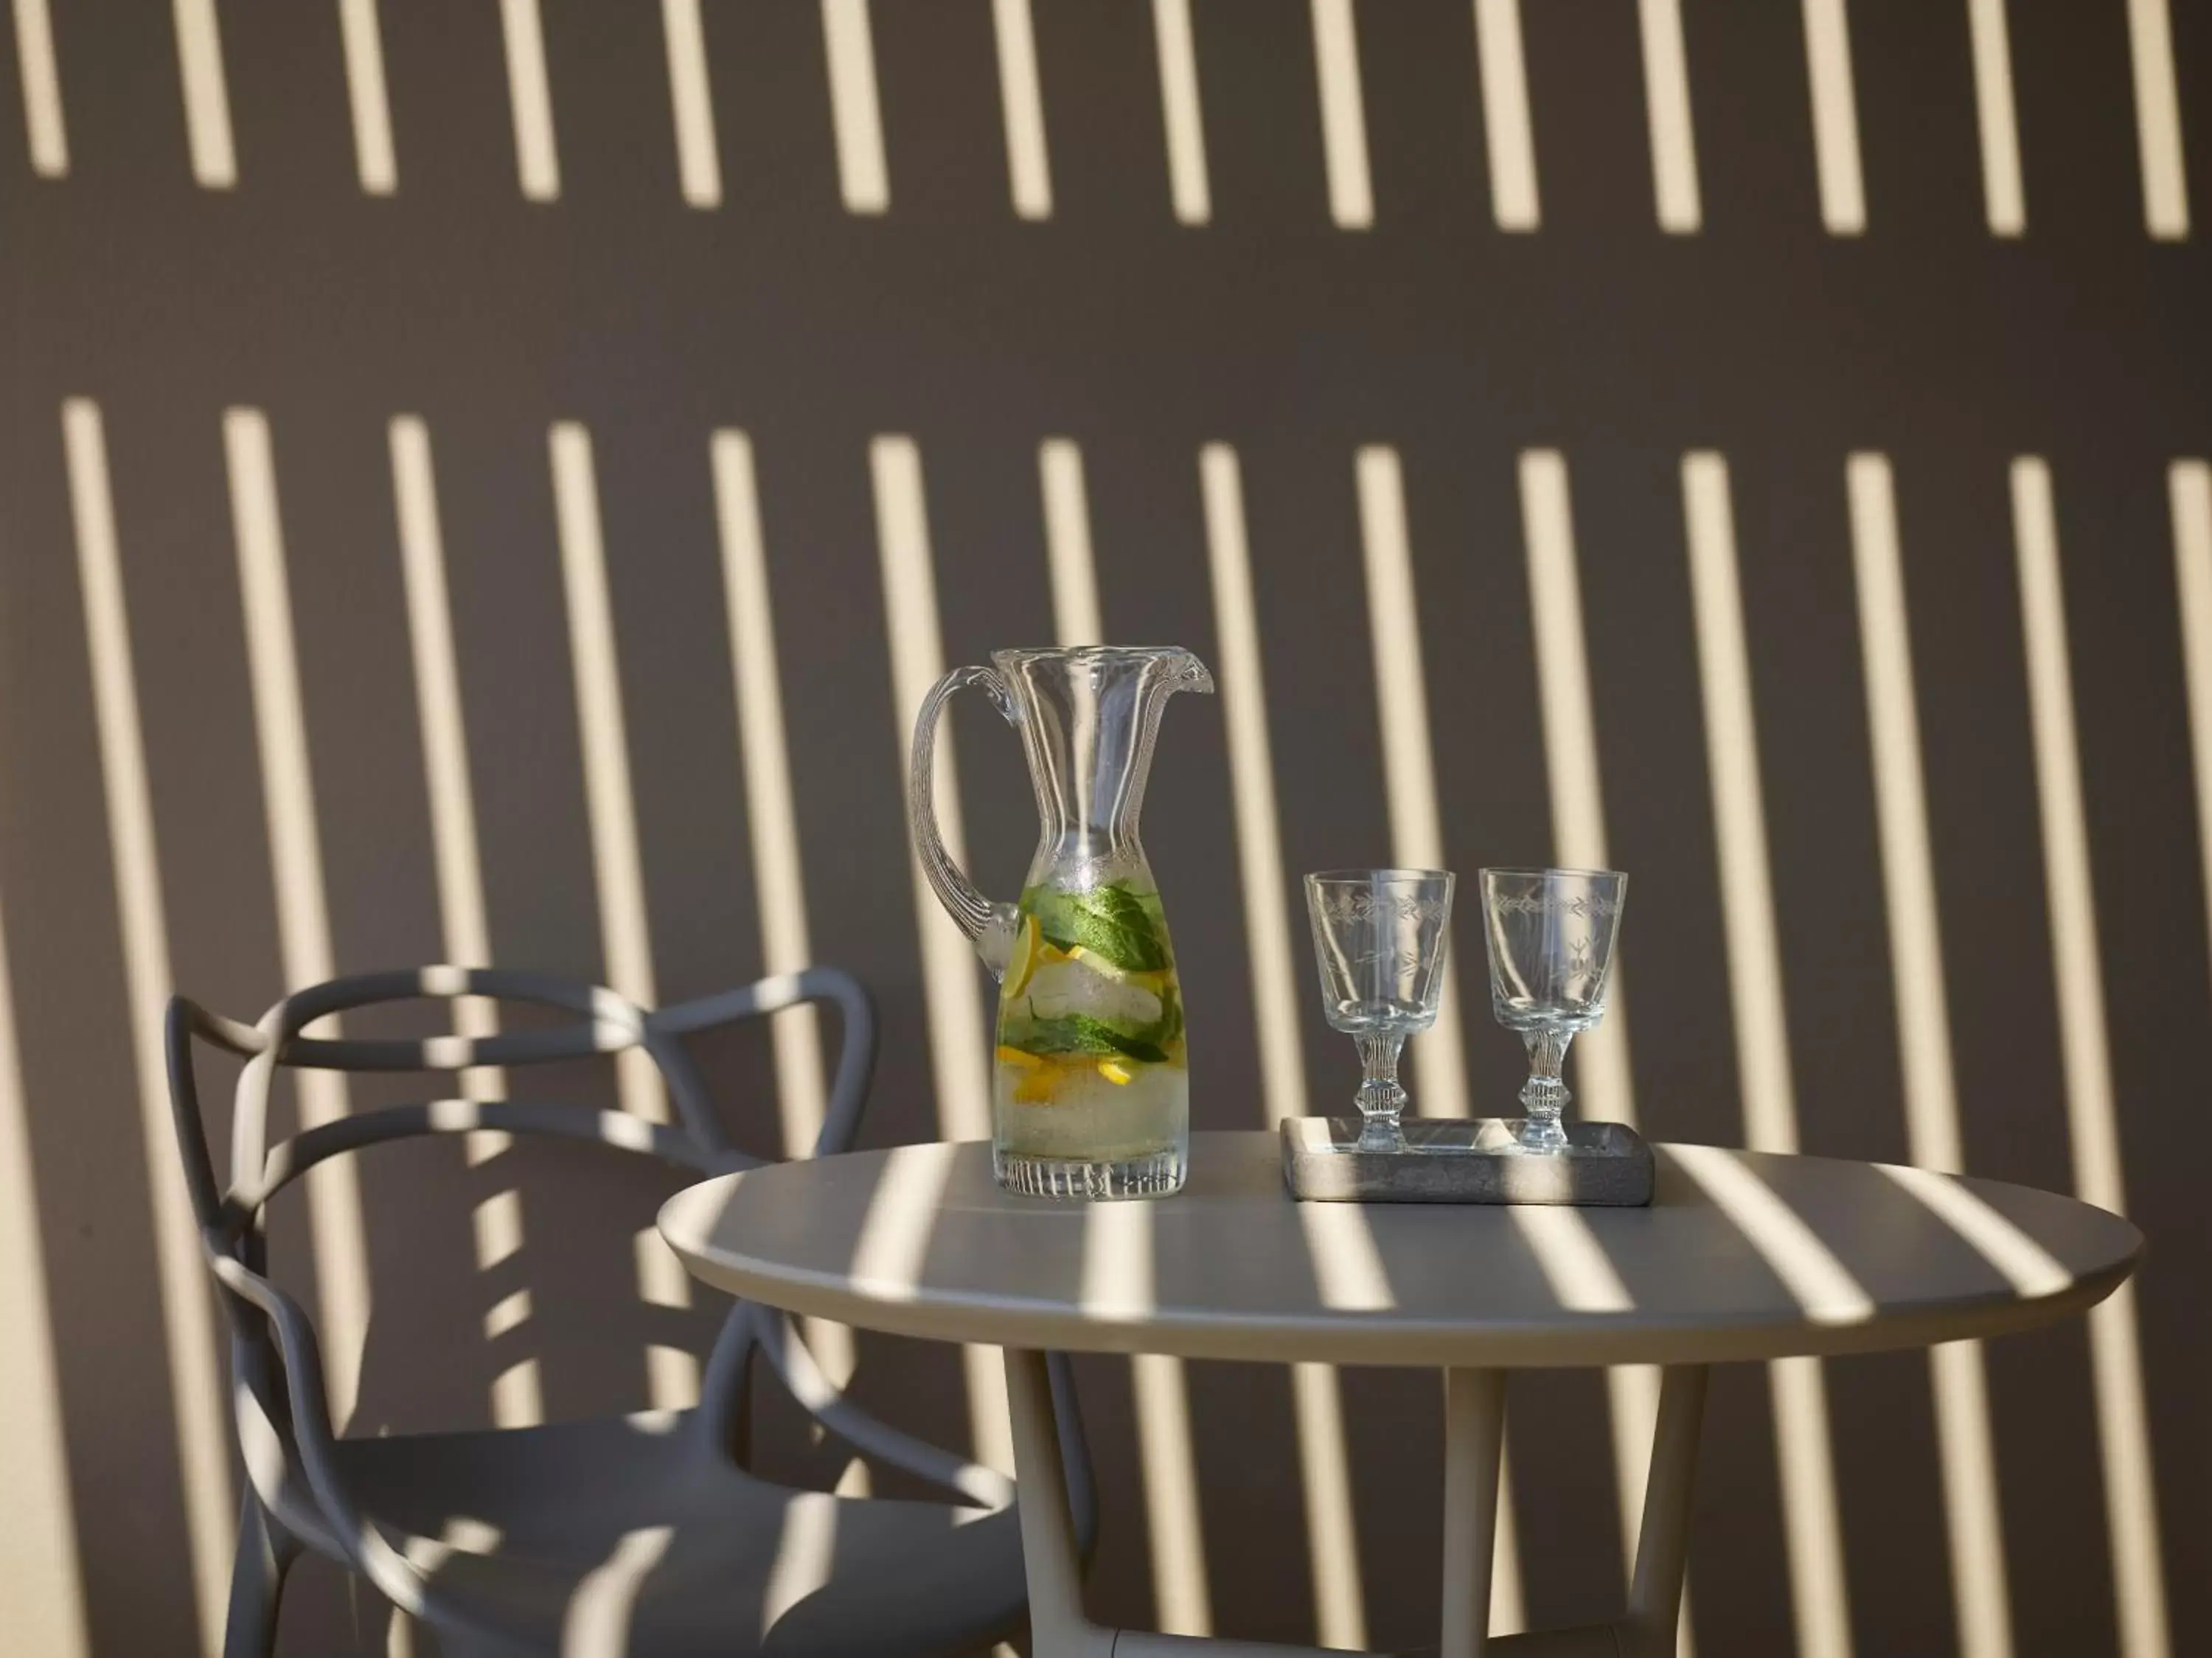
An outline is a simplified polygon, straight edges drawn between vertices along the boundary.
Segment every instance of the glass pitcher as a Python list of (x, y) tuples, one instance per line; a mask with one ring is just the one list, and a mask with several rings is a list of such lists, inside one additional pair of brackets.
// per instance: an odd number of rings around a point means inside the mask
[[(1182, 648), (1097, 647), (995, 651), (993, 667), (962, 667), (933, 687), (916, 716), (908, 804), (916, 853), (935, 892), (1000, 984), (993, 1073), (994, 1173), (1006, 1190), (1045, 1197), (1115, 1198), (1166, 1195), (1182, 1188), (1188, 1163), (1188, 1086), (1182, 999), (1157, 886), (1139, 838), (1138, 823), (1161, 711), (1176, 691), (1213, 691), (1209, 670)], [(1022, 737), (1041, 820), (1040, 838), (1018, 904), (987, 900), (945, 850), (933, 813), (932, 772), (937, 722), (951, 693), (979, 686)]]

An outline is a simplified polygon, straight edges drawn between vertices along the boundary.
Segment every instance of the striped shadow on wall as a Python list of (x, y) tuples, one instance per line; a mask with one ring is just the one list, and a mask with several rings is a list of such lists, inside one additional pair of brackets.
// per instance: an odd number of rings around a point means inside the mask
[[(240, 1013), (324, 972), (440, 958), (543, 966), (672, 997), (822, 958), (863, 972), (886, 1003), (876, 1143), (974, 1132), (981, 982), (911, 875), (898, 808), (905, 728), (935, 672), (1011, 642), (1177, 638), (1217, 667), (1224, 694), (1170, 722), (1147, 825), (1200, 1009), (1202, 1126), (1253, 1126), (1310, 1105), (1342, 1066), (1304, 1005), (1291, 885), (1300, 869), (1378, 859), (1611, 862), (1638, 875), (1632, 1006), (1578, 1062), (1586, 1105), (1662, 1137), (1849, 1155), (2031, 1180), (2129, 1210), (2154, 1239), (2154, 1264), (2082, 1331), (1718, 1381), (1686, 1636), (1705, 1652), (2169, 1653), (2169, 1589), (2212, 1534), (2188, 1263), (2207, 1247), (2185, 1082), (2212, 998), (2212, 361), (2191, 198), (2212, 163), (2212, 30), (2191, 7), (1661, 0), (1573, 9), (1497, 0), (663, 0), (135, 8), (12, 0), (0, 166), (9, 424), (0, 452), (0, 1165), (21, 1238), (0, 1301), (0, 1460), (27, 1494), (0, 1539), (9, 1593), (55, 1654), (215, 1649), (234, 1502), (210, 1317), (171, 1166), (149, 1014), (173, 983)], [(567, 1167), (493, 1137), (315, 1183), (273, 1251), (319, 1311), (354, 1431), (682, 1403), (714, 1318), (638, 1234), (654, 1190), (592, 1195)], [(1399, 1645), (1433, 1640), (1436, 1403), (1426, 1377), (1113, 1361), (1083, 1370), (1106, 1478), (1100, 1610), (1178, 1631)], [(1493, 1627), (1591, 1617), (1617, 1592), (1654, 1389), (1628, 1373), (1519, 1384)], [(820, 1329), (817, 1344), (866, 1402), (990, 1459), (1006, 1454), (997, 1363)], [(799, 1013), (708, 1059), (741, 1134), (763, 1149), (802, 1149), (821, 1111), (821, 1033)], [(975, 722), (945, 804), (988, 887), (1018, 875), (1029, 815), (1013, 746)], [(1478, 1001), (1415, 1062), (1432, 1107), (1498, 1110), (1515, 1077)], [(340, 1582), (301, 1577), (286, 1650), (374, 1650)], [(866, 1473), (792, 1446), (791, 1477), (864, 1490)], [(653, 1114), (648, 1082), (578, 1074), (578, 1091)]]

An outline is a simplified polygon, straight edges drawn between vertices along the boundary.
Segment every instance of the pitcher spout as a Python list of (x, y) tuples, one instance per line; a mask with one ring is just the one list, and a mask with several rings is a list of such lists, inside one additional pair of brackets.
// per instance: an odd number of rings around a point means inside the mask
[(1041, 822), (1036, 869), (1094, 865), (1141, 862), (1137, 830), (1160, 718), (1167, 699), (1178, 691), (1212, 691), (1212, 676), (1194, 654), (1181, 647), (1096, 646), (1069, 649), (1003, 650), (992, 658), (1008, 692), (1012, 721), (1022, 735)]

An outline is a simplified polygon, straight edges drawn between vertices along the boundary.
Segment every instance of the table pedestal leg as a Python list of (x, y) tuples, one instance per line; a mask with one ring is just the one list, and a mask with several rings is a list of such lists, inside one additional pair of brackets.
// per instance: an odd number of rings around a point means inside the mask
[(1040, 1352), (1008, 1349), (1005, 1356), (1016, 1466), (1019, 1519), (1030, 1602), (1031, 1649), (1036, 1658), (1334, 1658), (1322, 1649), (1113, 1629), (1092, 1624), (1083, 1614), (1080, 1569), (1045, 1358)]
[(1455, 1368), (1445, 1371), (1445, 1451), (1441, 1658), (1480, 1658), (1488, 1647), (1488, 1622), (1498, 1509), (1498, 1481), (1503, 1440), (1505, 1376), (1503, 1371)]
[(1696, 1463), (1710, 1372), (1706, 1365), (1677, 1365), (1664, 1369), (1627, 1616), (1617, 1626), (1623, 1658), (1672, 1658), (1677, 1651), (1677, 1635), (1687, 1553), (1689, 1523)]
[(1674, 1658), (1686, 1566), (1692, 1496), (1709, 1368), (1697, 1364), (1665, 1369), (1627, 1613), (1613, 1624), (1530, 1632), (1490, 1641), (1487, 1628), (1504, 1418), (1504, 1372), (1458, 1369), (1446, 1371), (1446, 1441), (1441, 1658)]
[(1029, 1598), (1033, 1652), (1040, 1658), (1110, 1658), (1115, 1633), (1088, 1623), (1081, 1602), (1081, 1569), (1073, 1528), (1045, 1356), (1042, 1352), (1008, 1348), (1005, 1356), (1017, 1478), (1018, 1517)]
[[(1617, 1622), (1489, 1639), (1487, 1631), (1506, 1374), (1494, 1369), (1447, 1370), (1441, 1658), (1674, 1658), (1683, 1583), (1694, 1471), (1709, 1372), (1701, 1365), (1668, 1367), (1664, 1375), (1628, 1612)], [(1083, 1614), (1081, 1574), (1045, 1358), (1039, 1352), (1008, 1349), (1006, 1359), (1034, 1655), (1045, 1658), (1328, 1658), (1318, 1649), (1114, 1630), (1092, 1624)]]

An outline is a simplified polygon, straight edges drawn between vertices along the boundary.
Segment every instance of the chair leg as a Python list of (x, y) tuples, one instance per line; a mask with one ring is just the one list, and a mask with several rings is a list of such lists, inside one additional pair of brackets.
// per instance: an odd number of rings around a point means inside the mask
[(274, 1658), (280, 1600), (286, 1575), (298, 1551), (298, 1545), (265, 1511), (256, 1496), (249, 1490), (243, 1501), (227, 1622), (224, 1658)]

